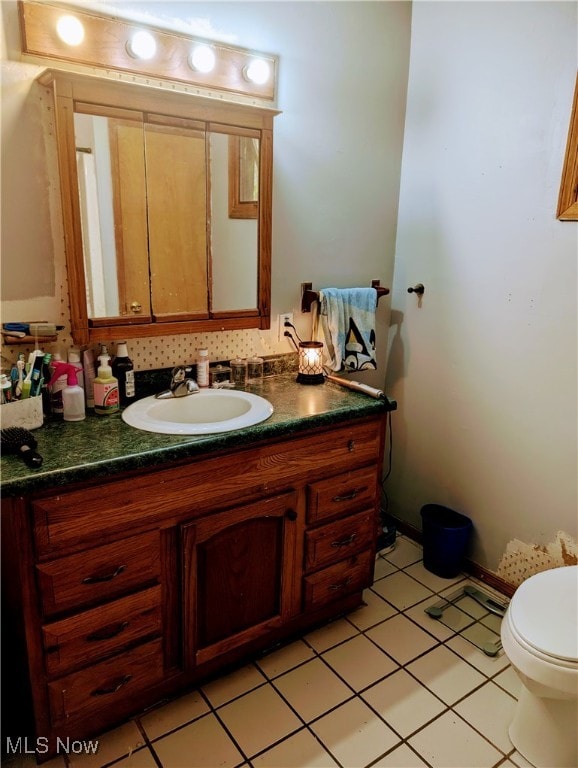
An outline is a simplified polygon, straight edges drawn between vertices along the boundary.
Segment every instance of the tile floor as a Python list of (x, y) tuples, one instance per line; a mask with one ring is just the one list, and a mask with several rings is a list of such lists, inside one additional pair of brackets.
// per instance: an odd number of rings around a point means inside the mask
[[(45, 763), (46, 768), (159, 768), (328, 768), (332, 767), (415, 768), (457, 768), (524, 767), (529, 765), (512, 747), (507, 731), (520, 685), (503, 652), (490, 658), (465, 638), (480, 629), (477, 619), (486, 624), (489, 632), (499, 629), (493, 616), (468, 597), (443, 613), (451, 628), (425, 615), (424, 608), (456, 590), (457, 584), (476, 583), (465, 576), (450, 580), (437, 577), (423, 568), (421, 547), (400, 535), (394, 550), (377, 556), (374, 586), (365, 592), (366, 605), (318, 630), (176, 700), (159, 707), (101, 736), (97, 755), (71, 754)], [(31, 758), (12, 761), (11, 768), (34, 765)]]

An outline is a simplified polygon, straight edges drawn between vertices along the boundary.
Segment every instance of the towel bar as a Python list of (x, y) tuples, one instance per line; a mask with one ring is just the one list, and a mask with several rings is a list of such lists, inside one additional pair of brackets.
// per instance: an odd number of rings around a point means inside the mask
[[(301, 284), (302, 295), (301, 308), (301, 313), (306, 313), (311, 311), (311, 306), (314, 301), (318, 301), (319, 297), (319, 293), (312, 290), (312, 283), (308, 282), (305, 282)], [(377, 292), (377, 300), (379, 301), (380, 297), (389, 294), (389, 289), (381, 286), (379, 280), (372, 280), (371, 287), (375, 288)]]

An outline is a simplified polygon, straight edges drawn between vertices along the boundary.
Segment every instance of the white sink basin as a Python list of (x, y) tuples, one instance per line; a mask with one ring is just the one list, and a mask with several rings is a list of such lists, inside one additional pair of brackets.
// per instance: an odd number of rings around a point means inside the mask
[(202, 389), (198, 392), (182, 397), (172, 397), (165, 399), (158, 399), (152, 396), (137, 401), (123, 411), (122, 418), (127, 424), (138, 429), (157, 433), (177, 435), (197, 435), (232, 431), (257, 424), (267, 419), (273, 412), (273, 407), (269, 401), (257, 395), (240, 390)]

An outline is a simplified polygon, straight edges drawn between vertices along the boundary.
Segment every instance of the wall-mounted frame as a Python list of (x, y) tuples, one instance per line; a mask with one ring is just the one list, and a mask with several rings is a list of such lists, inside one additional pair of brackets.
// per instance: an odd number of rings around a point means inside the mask
[(257, 219), (259, 208), (259, 144), (258, 133), (255, 137), (230, 135), (229, 140), (229, 217), (233, 219)]
[(575, 89), (563, 169), (557, 212), (557, 218), (562, 221), (578, 221), (578, 77), (577, 77)]

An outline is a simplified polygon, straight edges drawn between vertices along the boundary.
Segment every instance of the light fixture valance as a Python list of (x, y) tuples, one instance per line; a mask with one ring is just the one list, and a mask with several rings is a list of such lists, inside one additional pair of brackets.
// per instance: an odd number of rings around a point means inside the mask
[(277, 60), (274, 56), (153, 27), (140, 23), (102, 15), (71, 6), (64, 7), (34, 0), (19, 0), (22, 35), (22, 51), (27, 55), (153, 77), (256, 98), (274, 103)]

